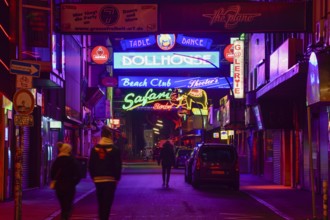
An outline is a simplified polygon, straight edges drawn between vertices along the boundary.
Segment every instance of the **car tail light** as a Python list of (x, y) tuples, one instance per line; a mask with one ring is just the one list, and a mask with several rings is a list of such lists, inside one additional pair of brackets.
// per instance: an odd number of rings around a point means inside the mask
[(201, 167), (201, 160), (198, 156), (196, 163), (196, 168), (198, 171)]

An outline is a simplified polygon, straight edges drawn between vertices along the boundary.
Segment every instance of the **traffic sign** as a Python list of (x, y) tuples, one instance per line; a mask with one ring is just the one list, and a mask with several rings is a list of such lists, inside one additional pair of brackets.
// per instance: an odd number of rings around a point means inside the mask
[(15, 115), (14, 118), (14, 125), (17, 126), (30, 126), (30, 127), (34, 125), (34, 123), (33, 116), (31, 115)]
[(20, 89), (14, 94), (13, 103), (15, 111), (20, 114), (27, 115), (33, 112), (35, 101), (33, 94), (27, 89)]
[(22, 75), (17, 75), (16, 78), (16, 88), (29, 89), (33, 88), (32, 87), (33, 76), (32, 78), (32, 76)]
[(40, 66), (41, 65), (32, 63), (21, 61), (15, 60), (11, 60), (10, 65), (10, 72), (13, 74), (18, 74), (27, 75), (35, 77), (40, 77)]

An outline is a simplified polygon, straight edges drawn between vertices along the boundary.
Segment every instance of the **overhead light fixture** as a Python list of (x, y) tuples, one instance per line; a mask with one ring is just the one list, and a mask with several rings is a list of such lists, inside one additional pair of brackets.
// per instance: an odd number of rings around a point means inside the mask
[(163, 127), (163, 124), (159, 123), (156, 123), (156, 126)]

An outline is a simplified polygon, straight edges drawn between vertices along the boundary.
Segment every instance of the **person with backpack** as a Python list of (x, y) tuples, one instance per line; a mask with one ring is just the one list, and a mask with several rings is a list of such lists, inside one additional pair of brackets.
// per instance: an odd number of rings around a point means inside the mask
[(115, 132), (108, 126), (106, 125), (101, 128), (101, 139), (91, 150), (89, 161), (89, 171), (90, 175), (94, 182), (96, 189), (96, 193), (98, 205), (98, 214), (100, 220), (108, 220), (110, 215), (111, 209), (114, 199), (117, 184), (121, 177), (122, 166), (122, 162), (120, 150), (114, 143), (114, 138)]

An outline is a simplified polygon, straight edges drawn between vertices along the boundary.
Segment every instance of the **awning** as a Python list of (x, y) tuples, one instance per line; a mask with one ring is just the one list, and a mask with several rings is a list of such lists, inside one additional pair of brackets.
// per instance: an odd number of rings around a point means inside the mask
[(51, 89), (56, 88), (63, 88), (64, 86), (64, 80), (57, 75), (51, 72), (42, 72), (40, 78), (34, 78), (33, 81), (33, 87), (42, 88), (47, 88)]
[(268, 98), (275, 99), (292, 99), (298, 97), (305, 96), (307, 76), (308, 64), (307, 62), (305, 63), (297, 63), (286, 72), (282, 74), (277, 78), (272, 81), (257, 91), (256, 96), (257, 99), (270, 99)]

